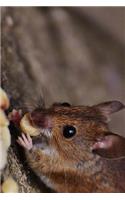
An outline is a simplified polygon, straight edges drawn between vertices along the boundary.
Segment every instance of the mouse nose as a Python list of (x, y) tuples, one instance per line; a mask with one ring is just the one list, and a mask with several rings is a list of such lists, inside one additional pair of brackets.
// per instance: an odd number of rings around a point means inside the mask
[(32, 123), (37, 126), (41, 128), (47, 129), (51, 129), (52, 127), (52, 121), (50, 116), (44, 113), (36, 111), (33, 111), (33, 113), (32, 111), (30, 115)]

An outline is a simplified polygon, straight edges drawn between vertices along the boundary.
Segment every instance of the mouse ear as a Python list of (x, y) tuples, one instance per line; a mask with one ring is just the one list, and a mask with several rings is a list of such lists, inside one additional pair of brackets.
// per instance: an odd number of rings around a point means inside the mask
[(97, 140), (92, 147), (92, 152), (101, 156), (102, 157), (111, 159), (115, 158), (116, 159), (121, 157), (125, 157), (125, 138), (116, 134), (108, 132), (107, 134), (100, 139)]
[(119, 101), (109, 101), (107, 102), (101, 103), (94, 106), (96, 108), (100, 110), (102, 114), (106, 117), (106, 121), (109, 121), (109, 118), (112, 113), (117, 112), (120, 110), (125, 108), (125, 105)]
[(70, 107), (72, 105), (67, 102), (59, 103), (60, 102), (56, 102), (51, 105), (53, 106), (57, 106)]

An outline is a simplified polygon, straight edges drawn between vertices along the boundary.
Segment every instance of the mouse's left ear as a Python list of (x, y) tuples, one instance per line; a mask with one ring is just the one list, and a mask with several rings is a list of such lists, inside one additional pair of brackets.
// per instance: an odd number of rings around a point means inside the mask
[(125, 108), (125, 105), (119, 101), (110, 101), (102, 103), (101, 103), (93, 106), (93, 107), (98, 109), (102, 114), (104, 117), (105, 115), (106, 121), (109, 121), (109, 118), (112, 113), (120, 111), (120, 110)]
[(93, 145), (91, 149), (93, 153), (100, 155), (100, 156), (105, 158), (114, 159), (114, 158), (116, 159), (122, 157), (124, 157), (125, 159), (125, 138), (121, 136), (110, 132), (106, 132), (105, 134), (107, 134), (101, 138), (98, 138), (96, 142)]
[(59, 103), (60, 102), (56, 102), (52, 104), (52, 107), (58, 106), (61, 107), (59, 106), (66, 107), (70, 107), (72, 105), (67, 102)]

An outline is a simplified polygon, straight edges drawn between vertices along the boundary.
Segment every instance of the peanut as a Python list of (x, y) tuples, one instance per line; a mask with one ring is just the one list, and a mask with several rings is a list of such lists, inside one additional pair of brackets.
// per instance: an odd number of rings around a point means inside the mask
[(29, 134), (31, 136), (36, 136), (40, 134), (40, 129), (38, 129), (38, 128), (33, 126), (30, 122), (29, 117), (29, 113), (26, 113), (23, 118), (22, 118), (20, 122), (20, 126), (22, 130), (25, 134)]
[(17, 193), (18, 191), (18, 185), (17, 184), (12, 177), (8, 177), (6, 181), (5, 179), (5, 181), (2, 185), (2, 192), (5, 193)]
[(9, 104), (10, 106), (9, 100), (6, 93), (5, 92), (1, 87), (0, 90), (0, 108), (4, 109), (4, 110), (9, 108)]

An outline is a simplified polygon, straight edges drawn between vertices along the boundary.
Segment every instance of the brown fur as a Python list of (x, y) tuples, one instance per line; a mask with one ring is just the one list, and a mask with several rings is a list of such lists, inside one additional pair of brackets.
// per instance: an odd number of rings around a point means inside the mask
[[(117, 102), (109, 102), (90, 107), (86, 106), (69, 106), (65, 107), (57, 104), (48, 109), (38, 110), (31, 113), (31, 118), (35, 124), (41, 127), (42, 129), (47, 127), (51, 129), (51, 136), (47, 137), (44, 132), (39, 136), (37, 138), (33, 138), (34, 142), (37, 141), (31, 151), (27, 151), (26, 153), (29, 164), (34, 170), (41, 179), (44, 182), (53, 189), (58, 192), (125, 192), (125, 151), (121, 151), (125, 148), (125, 138), (120, 137), (120, 139), (121, 145), (117, 146), (118, 150), (114, 152), (113, 148), (106, 150), (106, 152), (100, 151), (94, 154), (92, 151), (92, 147), (98, 140), (103, 138), (110, 133), (107, 123), (107, 119), (109, 118), (110, 114), (124, 108), (124, 105)], [(66, 125), (73, 125), (76, 129), (76, 133), (73, 137), (68, 139), (63, 137), (63, 127)], [(41, 146), (37, 147), (38, 140)], [(108, 152), (111, 153), (111, 160)], [(121, 154), (124, 158), (120, 158)], [(42, 139), (46, 138), (46, 140)]]

